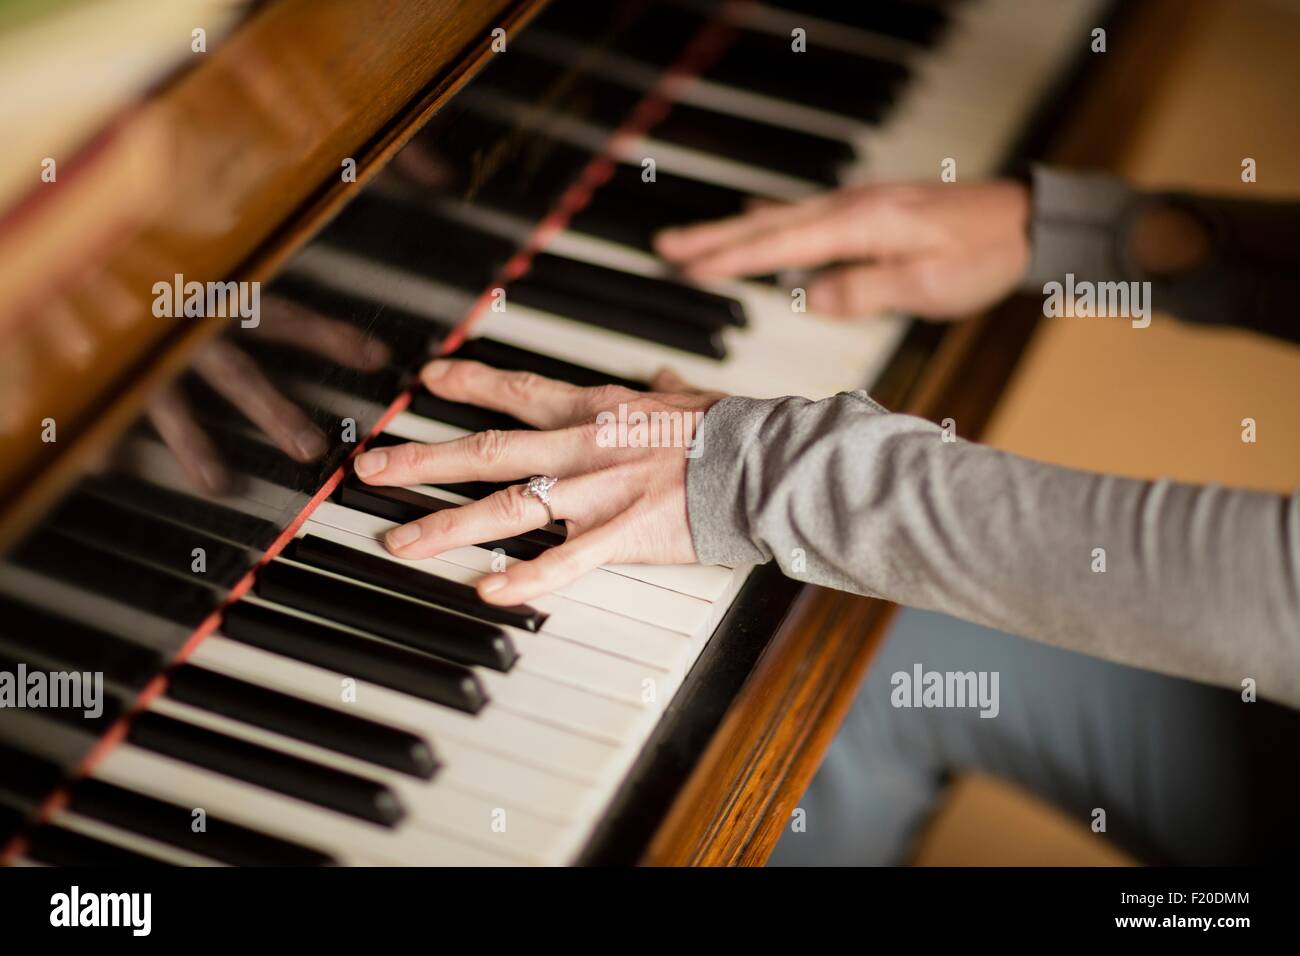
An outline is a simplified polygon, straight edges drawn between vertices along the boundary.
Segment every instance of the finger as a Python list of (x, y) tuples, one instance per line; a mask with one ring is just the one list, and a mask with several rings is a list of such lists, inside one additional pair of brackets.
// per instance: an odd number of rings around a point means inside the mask
[(475, 361), (448, 359), (434, 359), (421, 370), (421, 380), (430, 391), (442, 398), (467, 403), (510, 414), (528, 424), (545, 429), (561, 428), (591, 419), (597, 412), (621, 401), (629, 401), (637, 397), (637, 393), (614, 386), (594, 389), (583, 388), (528, 372), (499, 370)]
[(667, 366), (658, 370), (650, 380), (650, 386), (652, 390), (657, 392), (692, 393), (697, 393), (701, 390), (691, 385), (674, 370)]
[(661, 230), (654, 238), (654, 249), (662, 257), (672, 262), (684, 263), (746, 239), (770, 228), (796, 223), (822, 214), (827, 207), (827, 193), (796, 203), (774, 203), (728, 218)]
[(486, 602), (497, 605), (510, 605), (524, 603), (561, 588), (611, 560), (618, 550), (622, 532), (621, 525), (612, 523), (604, 525), (547, 551), (536, 559), (513, 564), (503, 573), (490, 575), (482, 579), (477, 586), (479, 594)]
[(763, 274), (786, 269), (819, 266), (836, 260), (858, 258), (870, 251), (864, 241), (865, 230), (854, 216), (818, 216), (778, 224), (743, 236), (685, 264), (683, 271), (690, 276), (700, 278), (719, 278)]
[(491, 430), (477, 433), (447, 442), (427, 444), (417, 442), (366, 451), (353, 462), (356, 474), (370, 485), (404, 486), (414, 484), (482, 480), (499, 481), (521, 479), (540, 474), (563, 477), (591, 467), (599, 450), (593, 428), (579, 427), (555, 431)]
[(875, 264), (843, 267), (825, 271), (809, 282), (807, 288), (807, 305), (813, 311), (846, 316), (869, 315), (895, 310), (909, 309), (909, 281), (905, 267), (893, 264)]
[(651, 389), (655, 392), (680, 395), (684, 394), (710, 397), (719, 400), (727, 396), (724, 392), (700, 388), (690, 384), (673, 369), (665, 367), (655, 373), (651, 380)]
[[(551, 519), (546, 507), (538, 498), (523, 494), (527, 485), (518, 484), (463, 506), (441, 509), (413, 522), (391, 529), (385, 536), (385, 547), (400, 557), (414, 559), (429, 557), (456, 548), (509, 538), (547, 525)], [(551, 512), (557, 520), (578, 519), (584, 524), (600, 515), (614, 514), (624, 506), (626, 495), (617, 495), (617, 488), (592, 474), (556, 482), (551, 491)]]
[(164, 443), (172, 452), (191, 481), (200, 489), (213, 494), (223, 494), (230, 486), (230, 475), (210, 437), (198, 426), (185, 399), (175, 387), (167, 388), (152, 401), (148, 410), (148, 417)]
[(327, 318), (298, 303), (280, 296), (268, 296), (265, 305), (265, 321), (260, 323), (252, 333), (268, 339), (308, 349), (346, 367), (362, 371), (374, 371), (384, 367), (391, 359), (391, 351), (386, 343), (348, 323)]
[(266, 433), (278, 447), (295, 460), (309, 462), (323, 455), (328, 447), (325, 436), (296, 404), (286, 398), (273, 386), (250, 356), (224, 340), (218, 339), (202, 351), (194, 366), (203, 379)]

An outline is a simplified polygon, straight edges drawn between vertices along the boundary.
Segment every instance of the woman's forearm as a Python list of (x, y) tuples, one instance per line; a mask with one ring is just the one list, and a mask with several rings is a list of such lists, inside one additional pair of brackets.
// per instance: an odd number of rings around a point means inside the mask
[(946, 436), (940, 428), (920, 418), (887, 413), (859, 391), (816, 402), (793, 398), (765, 401), (730, 397), (716, 405), (703, 420), (698, 455), (688, 464), (687, 495), (692, 537), (700, 561), (711, 563), (776, 561), (791, 577), (933, 610), (1108, 659), (1238, 688), (1245, 677), (1257, 680), (1260, 694), (1300, 706), (1300, 497), (1112, 477), (1051, 466)]

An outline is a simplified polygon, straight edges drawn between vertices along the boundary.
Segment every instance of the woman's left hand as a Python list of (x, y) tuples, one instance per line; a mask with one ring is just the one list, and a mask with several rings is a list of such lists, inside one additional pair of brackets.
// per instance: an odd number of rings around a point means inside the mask
[[(356, 474), (368, 484), (403, 486), (476, 480), (522, 481), (539, 474), (559, 479), (550, 491), (551, 511), (567, 527), (567, 540), (533, 560), (512, 563), (504, 573), (489, 574), (478, 583), (482, 599), (497, 605), (521, 604), (561, 587), (605, 563), (682, 564), (696, 561), (686, 513), (686, 460), (702, 451), (694, 441), (704, 414), (723, 394), (689, 390), (674, 374), (662, 372), (653, 383), (664, 391), (643, 393), (616, 386), (581, 388), (525, 372), (501, 371), (474, 361), (439, 359), (427, 364), (420, 375), (425, 386), (439, 397), (504, 412), (540, 430), (485, 431), (438, 444), (413, 443), (365, 452), (354, 463)], [(460, 507), (444, 509), (389, 531), (384, 544), (394, 555), (413, 559), (430, 557), (451, 549), (517, 535), (548, 524), (547, 508), (519, 484)]]

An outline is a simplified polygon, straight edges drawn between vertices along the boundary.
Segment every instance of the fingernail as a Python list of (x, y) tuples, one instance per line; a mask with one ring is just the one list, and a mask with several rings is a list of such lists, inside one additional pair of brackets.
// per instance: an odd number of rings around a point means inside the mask
[(499, 591), (505, 587), (507, 583), (507, 579), (505, 575), (498, 574), (488, 577), (482, 581), (479, 587), (480, 594), (487, 595)]
[(319, 457), (324, 454), (328, 446), (324, 436), (318, 429), (310, 428), (298, 432), (294, 439), (295, 448), (301, 456), (309, 460)]
[(421, 379), (427, 382), (438, 379), (444, 375), (450, 367), (451, 361), (444, 359), (434, 359), (427, 363), (423, 368), (421, 372)]
[(390, 549), (398, 549), (406, 546), (417, 540), (421, 535), (421, 529), (418, 524), (413, 523), (402, 525), (389, 531), (386, 536), (386, 543)]
[(368, 451), (357, 457), (354, 463), (354, 469), (357, 475), (364, 478), (384, 470), (387, 464), (387, 453), (381, 450)]

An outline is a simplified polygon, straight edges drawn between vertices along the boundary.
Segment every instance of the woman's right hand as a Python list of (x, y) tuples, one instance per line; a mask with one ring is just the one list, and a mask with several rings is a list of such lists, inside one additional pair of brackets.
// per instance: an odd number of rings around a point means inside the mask
[(656, 251), (690, 277), (704, 279), (760, 275), (788, 269), (827, 267), (806, 283), (808, 308), (829, 314), (858, 315), (895, 311), (935, 319), (953, 319), (974, 313), (998, 301), (1014, 289), (1028, 268), (1030, 201), (1027, 187), (1010, 179), (971, 184), (915, 183), (862, 185), (822, 194), (796, 203), (765, 206), (732, 218), (665, 230), (655, 238)]

